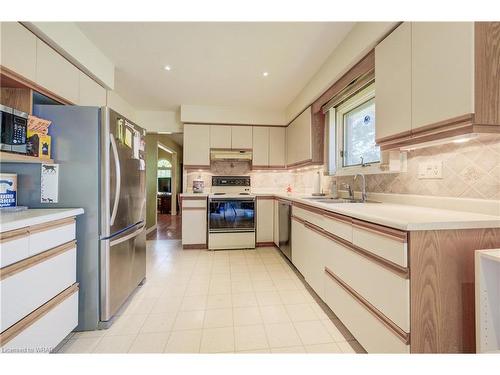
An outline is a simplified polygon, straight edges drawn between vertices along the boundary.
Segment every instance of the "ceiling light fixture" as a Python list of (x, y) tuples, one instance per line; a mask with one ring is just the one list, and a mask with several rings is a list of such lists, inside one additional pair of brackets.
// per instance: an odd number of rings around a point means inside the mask
[(171, 66), (169, 65), (165, 65), (164, 68), (164, 70), (169, 71), (171, 70)]
[(267, 77), (269, 74), (269, 72), (266, 71), (261, 74), (265, 77)]

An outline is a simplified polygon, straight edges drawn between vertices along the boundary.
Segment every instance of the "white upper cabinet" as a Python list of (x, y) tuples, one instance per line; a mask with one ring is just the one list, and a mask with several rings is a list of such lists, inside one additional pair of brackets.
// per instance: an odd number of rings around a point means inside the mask
[(253, 128), (253, 158), (252, 162), (253, 166), (269, 166), (269, 127), (255, 126)]
[(231, 126), (223, 125), (210, 125), (210, 147), (220, 149), (231, 149), (232, 145), (232, 135)]
[(82, 72), (79, 72), (79, 97), (78, 104), (82, 106), (97, 106), (101, 107), (106, 105), (106, 90), (96, 82), (92, 79)]
[(232, 142), (231, 149), (252, 149), (252, 126), (231, 126)]
[(412, 130), (424, 126), (474, 112), (474, 22), (414, 22), (412, 26)]
[[(269, 127), (269, 166), (274, 167), (284, 167), (286, 164), (286, 145), (285, 147), (286, 139), (286, 127)], [(254, 146), (255, 149), (255, 143)]]
[(311, 113), (311, 107), (309, 107), (304, 111), (293, 121), (289, 125), (286, 130), (286, 157), (287, 165), (292, 166), (299, 163), (311, 161), (312, 157), (312, 149), (311, 122), (312, 118)]
[(1, 22), (1, 37), (0, 44), (1, 48), (0, 57), (0, 64), (29, 80), (34, 82), (36, 77), (36, 46), (37, 40), (36, 36), (19, 23), (15, 22)]
[(183, 162), (185, 166), (210, 166), (210, 126), (202, 125), (196, 125), (184, 124), (184, 131)]
[(396, 29), (375, 48), (375, 70), (376, 78), (375, 82), (376, 122), (376, 140), (399, 134), (410, 132), (412, 124), (411, 117), (412, 107), (411, 91), (412, 71), (411, 32), (412, 26), (410, 22), (405, 22)]
[(73, 65), (42, 41), (37, 39), (37, 53), (36, 76), (36, 83), (57, 95), (73, 103), (78, 103), (79, 95), (79, 75), (80, 71)]

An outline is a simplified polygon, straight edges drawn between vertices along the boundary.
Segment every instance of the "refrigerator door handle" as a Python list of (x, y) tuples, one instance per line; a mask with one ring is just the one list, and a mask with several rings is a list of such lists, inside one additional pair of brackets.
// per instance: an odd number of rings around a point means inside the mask
[(116, 183), (115, 190), (115, 197), (111, 215), (110, 222), (110, 226), (113, 226), (116, 216), (119, 202), (121, 186), (121, 173), (120, 169), (121, 169), (118, 153), (117, 146), (113, 135), (111, 133), (110, 142), (115, 162)]
[(123, 237), (121, 237), (115, 240), (110, 241), (110, 247), (119, 244), (137, 236), (139, 234), (144, 230), (144, 226), (143, 224), (140, 228), (129, 234)]

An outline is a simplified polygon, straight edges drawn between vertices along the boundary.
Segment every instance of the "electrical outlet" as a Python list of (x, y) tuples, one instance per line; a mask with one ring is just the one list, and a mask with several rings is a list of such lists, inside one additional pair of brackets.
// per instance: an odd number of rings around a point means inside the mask
[(421, 179), (442, 179), (442, 161), (429, 161), (427, 162), (422, 162), (418, 164), (418, 178)]

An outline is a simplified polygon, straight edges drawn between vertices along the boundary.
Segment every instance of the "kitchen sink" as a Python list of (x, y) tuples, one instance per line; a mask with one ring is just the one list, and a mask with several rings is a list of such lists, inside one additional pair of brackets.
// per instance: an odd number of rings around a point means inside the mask
[(326, 203), (336, 204), (341, 203), (382, 203), (378, 201), (368, 200), (364, 202), (360, 199), (337, 198), (325, 197), (307, 197), (303, 199), (305, 199), (315, 201), (315, 202)]

